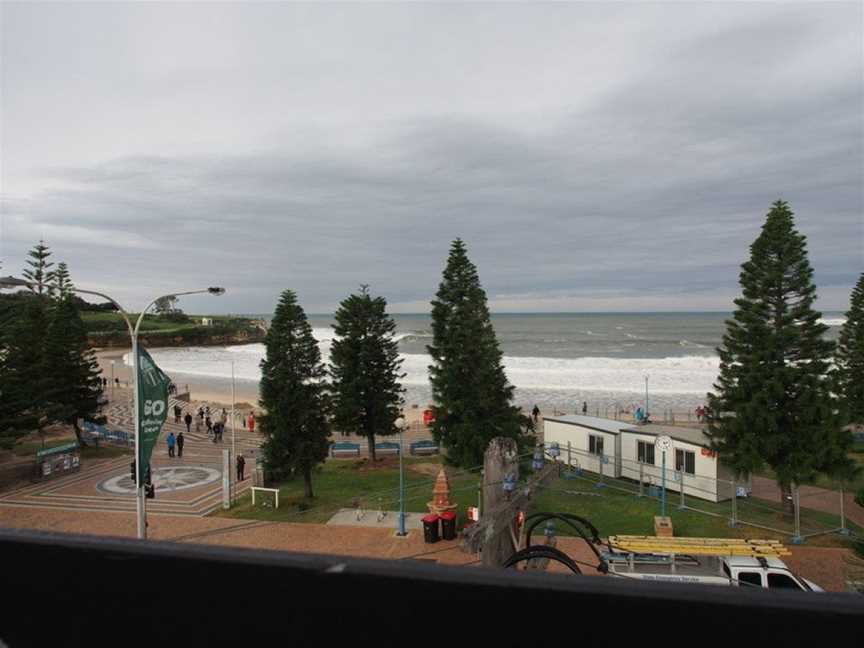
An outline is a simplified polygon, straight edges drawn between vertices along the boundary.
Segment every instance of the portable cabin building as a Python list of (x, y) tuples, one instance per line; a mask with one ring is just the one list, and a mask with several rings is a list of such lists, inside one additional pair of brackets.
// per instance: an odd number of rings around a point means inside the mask
[(662, 485), (662, 454), (656, 446), (657, 436), (669, 436), (673, 444), (666, 454), (666, 490), (680, 493), (682, 487), (685, 495), (715, 502), (731, 499), (738, 485), (749, 491), (749, 483), (733, 481), (735, 475), (720, 462), (718, 454), (710, 448), (710, 441), (701, 429), (649, 424), (635, 426), (628, 422), (577, 415), (544, 418), (544, 441), (547, 447), (556, 442), (561, 451), (559, 460), (587, 471), (611, 478), (622, 478), (642, 483), (647, 488)]

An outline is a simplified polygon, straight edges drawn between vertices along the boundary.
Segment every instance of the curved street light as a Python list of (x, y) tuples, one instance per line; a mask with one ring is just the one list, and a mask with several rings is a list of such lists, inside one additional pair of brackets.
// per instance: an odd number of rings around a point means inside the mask
[(404, 446), (403, 439), (403, 430), (406, 425), (406, 420), (400, 415), (393, 423), (399, 431), (399, 465), (400, 485), (399, 490), (400, 500), (399, 523), (399, 529), (396, 535), (403, 537), (407, 535), (405, 524), (404, 478), (403, 457)]
[[(128, 314), (117, 301), (104, 293), (72, 287), (71, 291), (100, 297), (112, 303), (117, 309), (125, 321), (130, 336), (132, 347), (133, 368), (135, 441), (136, 486), (137, 512), (137, 534), (139, 539), (146, 539), (146, 510), (142, 468), (142, 463), (139, 456), (140, 442), (139, 402), (140, 396), (138, 386), (138, 335), (140, 326), (147, 311), (156, 303), (162, 299), (195, 294), (210, 294), (218, 297), (226, 293), (225, 289), (221, 287), (210, 287), (205, 289), (172, 293), (158, 297), (150, 302), (140, 313), (134, 326)], [(19, 287), (33, 288), (37, 284), (21, 279), (9, 276), (0, 278), (0, 289), (13, 289)]]

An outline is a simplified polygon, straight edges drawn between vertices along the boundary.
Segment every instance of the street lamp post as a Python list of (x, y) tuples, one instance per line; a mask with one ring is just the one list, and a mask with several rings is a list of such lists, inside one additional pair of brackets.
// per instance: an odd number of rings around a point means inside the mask
[[(236, 455), (235, 426), (236, 424), (235, 407), (235, 401), (236, 397), (235, 388), (234, 361), (232, 358), (231, 363), (232, 396), (231, 424), (232, 440), (232, 457), (234, 464), (237, 460)], [(231, 503), (234, 504), (234, 494), (236, 486), (236, 481), (234, 478), (233, 471), (232, 469), (231, 477), (232, 481), (231, 482), (235, 486), (231, 489)]]
[(405, 513), (404, 490), (404, 479), (403, 456), (404, 447), (403, 440), (403, 429), (407, 421), (401, 416), (394, 422), (399, 431), (399, 469), (400, 481), (399, 492), (400, 500), (399, 523), (399, 529), (396, 535), (403, 537), (407, 535), (405, 527)]
[[(146, 539), (146, 515), (143, 467), (140, 458), (140, 424), (139, 419), (140, 397), (138, 379), (138, 333), (142, 322), (147, 310), (162, 298), (207, 293), (215, 295), (221, 295), (225, 293), (225, 288), (211, 287), (206, 289), (167, 294), (154, 299), (141, 311), (134, 327), (128, 314), (116, 300), (103, 293), (73, 287), (71, 290), (78, 293), (93, 295), (107, 300), (115, 306), (125, 321), (131, 339), (133, 362), (133, 366), (135, 446), (136, 489), (137, 535), (139, 539)], [(12, 277), (0, 278), (0, 289), (23, 287), (32, 288), (37, 284)]]
[(645, 417), (647, 420), (649, 410), (648, 409), (648, 387), (649, 375), (646, 374), (644, 378), (645, 378)]

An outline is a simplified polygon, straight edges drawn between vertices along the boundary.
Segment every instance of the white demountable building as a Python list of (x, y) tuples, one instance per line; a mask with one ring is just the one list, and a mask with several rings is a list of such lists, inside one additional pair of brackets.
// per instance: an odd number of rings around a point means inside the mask
[[(565, 416), (544, 418), (544, 439), (547, 449), (556, 442), (560, 450), (559, 460), (586, 471), (596, 473), (608, 478), (622, 478), (649, 486), (660, 486), (662, 479), (662, 453), (654, 446), (658, 436), (668, 436), (672, 441), (672, 447), (666, 452), (666, 489), (680, 493), (682, 482), (685, 495), (716, 502), (730, 499), (735, 492), (734, 473), (720, 462), (717, 453), (710, 449), (710, 441), (701, 429), (649, 424), (636, 426), (630, 423), (589, 416), (567, 415)], [(739, 481), (740, 485), (749, 490), (749, 485)]]

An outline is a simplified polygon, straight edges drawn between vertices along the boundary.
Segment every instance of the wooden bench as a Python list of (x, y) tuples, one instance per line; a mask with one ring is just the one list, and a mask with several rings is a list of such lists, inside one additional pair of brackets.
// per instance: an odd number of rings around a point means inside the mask
[(416, 441), (410, 444), (410, 455), (437, 454), (439, 451), (438, 445), (432, 440), (422, 440), (420, 441)]
[(375, 449), (376, 455), (381, 454), (399, 454), (400, 450), (399, 444), (394, 442), (381, 442), (375, 444)]
[(330, 450), (331, 457), (344, 456), (360, 456), (360, 444), (347, 442), (332, 443)]

